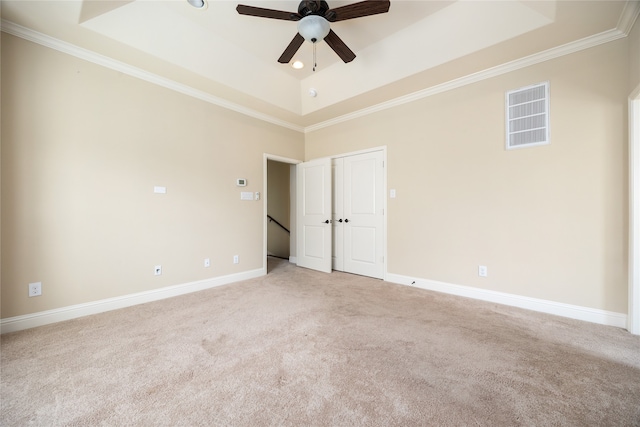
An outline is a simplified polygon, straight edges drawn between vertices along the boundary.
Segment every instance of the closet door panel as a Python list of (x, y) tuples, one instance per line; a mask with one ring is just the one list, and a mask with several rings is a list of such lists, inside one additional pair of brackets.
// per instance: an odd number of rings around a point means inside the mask
[(331, 228), (331, 206), (332, 202), (331, 163), (330, 159), (320, 159), (297, 165), (297, 252), (297, 265), (303, 267), (329, 273), (331, 272), (332, 233)]
[(384, 219), (383, 156), (383, 152), (373, 152), (348, 157), (344, 157), (344, 183), (343, 187), (344, 223), (344, 271), (383, 279), (384, 272), (383, 245)]

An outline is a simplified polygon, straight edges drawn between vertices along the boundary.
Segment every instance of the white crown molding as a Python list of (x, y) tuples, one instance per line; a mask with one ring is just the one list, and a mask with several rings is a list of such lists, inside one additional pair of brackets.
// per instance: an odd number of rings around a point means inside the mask
[(475, 73), (434, 86), (366, 108), (306, 127), (299, 126), (233, 103), (191, 87), (157, 75), (85, 49), (51, 37), (5, 20), (1, 20), (1, 30), (7, 33), (88, 61), (141, 79), (175, 91), (242, 114), (299, 132), (308, 133), (428, 97), (475, 83), (543, 62), (554, 59), (626, 37), (640, 14), (640, 2), (630, 0), (626, 4), (619, 20), (617, 29), (610, 30), (535, 54)]
[(616, 29), (607, 31), (538, 53), (472, 74), (434, 86), (360, 110), (319, 123), (305, 128), (305, 133), (311, 132), (337, 124), (425, 98), (498, 76), (543, 62), (554, 59), (626, 37), (628, 34)]
[(632, 29), (637, 19), (640, 14), (640, 1), (636, 0), (628, 0), (619, 19), (617, 26), (617, 29), (621, 31), (628, 36)]
[(140, 79), (177, 92), (238, 113), (296, 131), (303, 132), (303, 127), (293, 124), (242, 106), (181, 83), (157, 75), (108, 57), (46, 35), (3, 19), (1, 23), (1, 31), (41, 45), (99, 65)]
[(619, 313), (545, 300), (483, 289), (409, 277), (396, 274), (387, 274), (386, 281), (403, 285), (459, 296), (516, 307), (559, 316), (605, 325), (621, 328), (625, 328), (627, 324), (627, 315)]
[(149, 291), (132, 294), (80, 304), (65, 307), (57, 309), (3, 319), (0, 319), (0, 334), (8, 333), (68, 320), (151, 302), (174, 297), (182, 295), (259, 277), (266, 275), (266, 267), (239, 273), (183, 284), (166, 287)]

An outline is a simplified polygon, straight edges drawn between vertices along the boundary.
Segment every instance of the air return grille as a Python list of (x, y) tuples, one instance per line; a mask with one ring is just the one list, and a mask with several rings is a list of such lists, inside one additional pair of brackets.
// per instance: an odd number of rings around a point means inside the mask
[(549, 82), (538, 84), (514, 90), (506, 93), (506, 148), (511, 149), (543, 145), (549, 143)]

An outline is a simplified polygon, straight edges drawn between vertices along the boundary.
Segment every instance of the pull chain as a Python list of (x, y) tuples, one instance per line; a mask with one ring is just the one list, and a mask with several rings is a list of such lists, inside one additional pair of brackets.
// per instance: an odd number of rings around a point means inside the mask
[(316, 61), (316, 44), (314, 41), (313, 46), (313, 71), (315, 72), (317, 64)]

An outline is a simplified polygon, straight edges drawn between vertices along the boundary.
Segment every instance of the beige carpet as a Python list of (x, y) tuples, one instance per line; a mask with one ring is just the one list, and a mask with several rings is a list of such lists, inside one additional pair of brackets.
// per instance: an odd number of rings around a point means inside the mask
[(6, 426), (97, 426), (193, 426), (331, 425), (338, 426), (391, 426), (395, 425), (498, 426), (640, 426), (640, 338), (622, 330), (397, 285), (342, 273), (324, 274), (297, 268), (286, 261), (271, 259), (266, 277), (166, 300), (1, 336), (1, 425)]

